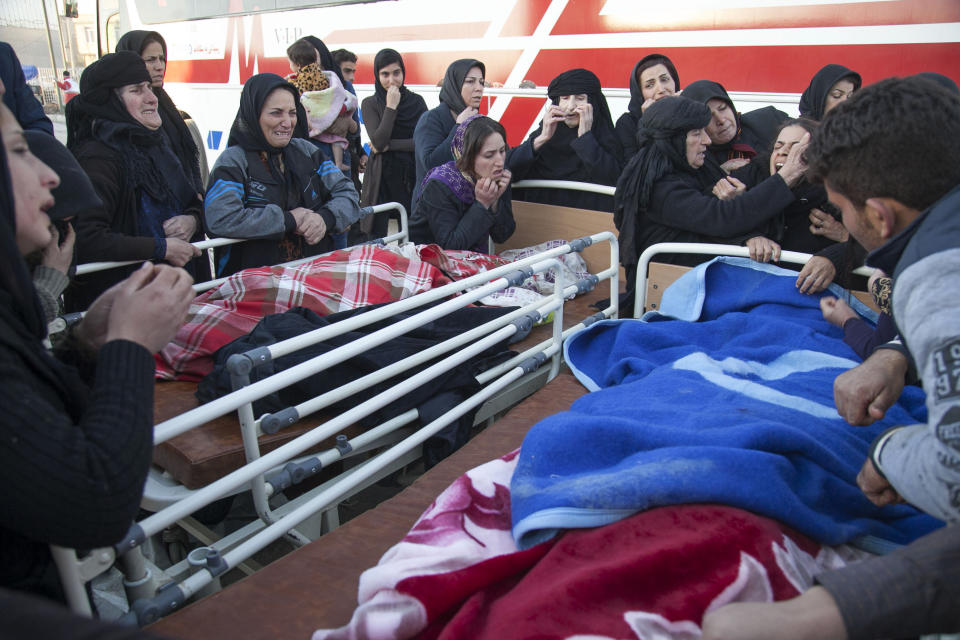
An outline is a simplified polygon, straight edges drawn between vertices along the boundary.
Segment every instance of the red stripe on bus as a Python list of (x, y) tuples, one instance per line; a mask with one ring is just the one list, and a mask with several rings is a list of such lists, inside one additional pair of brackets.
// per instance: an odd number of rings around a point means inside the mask
[[(657, 50), (675, 62), (682, 86), (699, 79), (710, 79), (721, 83), (729, 91), (773, 92), (796, 93), (802, 92), (816, 71), (828, 63), (842, 64), (860, 73), (866, 84), (886, 77), (908, 75), (924, 71), (934, 71), (949, 76), (960, 84), (960, 46), (954, 43), (855, 45), (742, 47), (662, 48)], [(540, 86), (547, 85), (556, 75), (575, 66), (590, 69), (597, 73), (603, 87), (626, 87), (633, 67), (638, 60), (652, 51), (643, 49), (541, 50), (526, 76)]]
[(960, 3), (955, 0), (901, 0), (882, 2), (853, 3), (726, 9), (719, 2), (716, 10), (707, 10), (701, 7), (687, 11), (675, 8), (667, 16), (662, 12), (655, 14), (599, 15), (607, 0), (570, 0), (551, 35), (599, 33), (688, 30), (743, 29), (797, 27), (824, 27), (913, 24), (955, 22), (960, 20)]

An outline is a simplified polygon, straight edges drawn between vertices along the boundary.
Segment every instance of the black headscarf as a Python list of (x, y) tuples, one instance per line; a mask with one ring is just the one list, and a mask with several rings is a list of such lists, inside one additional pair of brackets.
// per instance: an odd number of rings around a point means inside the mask
[(0, 306), (3, 310), (3, 314), (15, 318), (17, 331), (29, 339), (38, 343), (46, 336), (46, 325), (41, 305), (36, 295), (28, 269), (19, 251), (16, 240), (16, 221), (13, 191), (4, 144), (0, 144)]
[(855, 90), (859, 89), (862, 83), (861, 76), (847, 67), (836, 64), (828, 64), (819, 70), (813, 77), (808, 87), (804, 90), (799, 103), (799, 114), (820, 122), (826, 112), (825, 108), (828, 95), (832, 87), (842, 79), (848, 79), (853, 82)]
[(715, 98), (724, 101), (735, 115), (737, 130), (733, 138), (728, 142), (723, 144), (711, 143), (709, 149), (714, 152), (725, 152), (725, 159), (738, 158), (752, 159), (766, 146), (766, 140), (761, 144), (758, 139), (743, 135), (744, 131), (743, 119), (726, 90), (720, 83), (708, 80), (699, 80), (690, 84), (682, 91), (681, 95), (706, 105), (708, 101)]
[(707, 153), (703, 167), (694, 170), (689, 164), (686, 157), (686, 138), (689, 131), (705, 127), (710, 121), (711, 113), (704, 103), (679, 96), (670, 96), (657, 101), (647, 109), (642, 118), (638, 134), (639, 149), (623, 171), (617, 184), (615, 196), (614, 221), (619, 233), (621, 248), (621, 262), (626, 265), (635, 263), (637, 258), (634, 254), (637, 223), (640, 215), (647, 210), (655, 183), (667, 174), (678, 171), (695, 174), (702, 188), (716, 183), (724, 174)]
[(299, 99), (300, 95), (296, 87), (277, 74), (269, 73), (262, 73), (253, 76), (244, 83), (241, 95), (239, 108), (229, 134), (228, 146), (239, 146), (248, 151), (261, 151), (271, 155), (280, 155), (287, 147), (280, 148), (274, 147), (266, 140), (259, 123), (260, 114), (269, 95), (278, 88), (286, 89), (293, 95), (296, 106), (298, 118), (293, 137), (307, 137), (305, 131), (306, 113)]
[(960, 94), (960, 87), (949, 77), (936, 72), (923, 72), (916, 74), (917, 77), (924, 78), (933, 82), (946, 89), (954, 94)]
[[(422, 101), (417, 99), (417, 95), (408, 90), (403, 84), (400, 88), (400, 101), (396, 109), (397, 113), (391, 137), (395, 139), (401, 139), (412, 138), (417, 123), (422, 113)], [(405, 67), (401, 55), (393, 49), (383, 49), (377, 53), (374, 60), (375, 95), (382, 111), (386, 106), (387, 90), (379, 83), (379, 73), (382, 68), (397, 62), (406, 78)]]
[(51, 191), (56, 203), (47, 213), (52, 221), (69, 219), (86, 210), (102, 206), (102, 202), (88, 176), (68, 149), (55, 138), (46, 133), (34, 130), (22, 132), (32, 153), (57, 173), (61, 183)]
[(675, 82), (675, 91), (679, 92), (681, 88), (678, 74), (674, 65), (670, 59), (663, 55), (658, 53), (654, 53), (646, 56), (637, 62), (630, 77), (629, 87), (631, 96), (628, 106), (628, 110), (638, 120), (643, 116), (642, 106), (645, 101), (642, 91), (640, 80), (641, 67), (646, 68), (660, 64), (663, 64)]
[[(619, 161), (622, 155), (605, 97), (602, 92), (600, 82), (596, 75), (585, 69), (572, 69), (562, 73), (552, 80), (548, 86), (548, 96), (553, 104), (558, 104), (560, 96), (586, 94), (589, 102), (593, 107), (593, 122), (591, 131), (599, 144)], [(553, 136), (541, 147), (534, 176), (562, 180), (580, 180), (584, 171), (578, 156), (569, 146), (578, 136), (578, 128), (565, 126), (561, 123), (557, 127)], [(542, 131), (543, 125), (542, 120), (537, 130), (531, 134), (530, 139), (536, 139)]]
[(466, 108), (461, 92), (464, 81), (470, 69), (478, 66), (485, 78), (485, 65), (480, 61), (473, 59), (459, 59), (450, 64), (446, 70), (439, 95), (440, 102), (447, 105), (451, 110), (458, 114)]
[[(180, 161), (197, 192), (202, 193), (205, 186), (202, 181), (200, 169), (200, 151), (197, 147), (181, 113), (163, 87), (151, 87), (158, 99), (162, 122), (162, 129), (166, 135), (173, 151)], [(157, 31), (134, 30), (123, 35), (117, 43), (116, 51), (131, 51), (141, 56), (145, 47), (152, 41), (158, 42), (162, 48), (164, 58), (168, 59), (167, 46), (162, 36)]]
[(68, 103), (66, 113), (68, 132), (68, 146), (75, 154), (80, 145), (88, 139), (96, 139), (117, 151), (125, 180), (136, 190), (145, 192), (158, 203), (164, 203), (181, 212), (196, 198), (197, 191), (185, 168), (170, 147), (165, 135), (159, 130), (153, 131), (140, 124), (127, 110), (115, 90), (128, 85), (151, 81), (141, 55), (128, 51), (106, 55), (88, 66), (81, 75), (79, 95)]
[(339, 65), (335, 63), (331, 53), (323, 41), (315, 36), (305, 36), (301, 39), (310, 42), (319, 53), (320, 61), (323, 70), (334, 72), (345, 87), (347, 85)]

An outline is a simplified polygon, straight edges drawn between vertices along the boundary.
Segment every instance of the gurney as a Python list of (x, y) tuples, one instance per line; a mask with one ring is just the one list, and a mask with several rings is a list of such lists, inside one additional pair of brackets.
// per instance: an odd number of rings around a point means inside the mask
[[(535, 422), (567, 406), (586, 391), (571, 375), (563, 373), (472, 440), (465, 448), (419, 479), (401, 494), (346, 524), (336, 531), (280, 560), (259, 573), (156, 624), (152, 629), (176, 637), (208, 637), (215, 634), (243, 631), (246, 637), (305, 636), (316, 628), (332, 629), (345, 625), (356, 606), (355, 591), (356, 580), (364, 569), (374, 566), (376, 559), (402, 538), (443, 487), (455, 480), (458, 474), (511, 451)], [(647, 293), (664, 281), (656, 269), (651, 268)], [(670, 252), (678, 247), (660, 247), (661, 251)], [(739, 249), (726, 247), (726, 251), (737, 253)], [(646, 270), (640, 270), (641, 278), (646, 278)]]

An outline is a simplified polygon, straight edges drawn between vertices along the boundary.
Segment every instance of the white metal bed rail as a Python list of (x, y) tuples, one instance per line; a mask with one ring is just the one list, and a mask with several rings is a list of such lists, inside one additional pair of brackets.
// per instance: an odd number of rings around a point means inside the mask
[(615, 192), (615, 186), (602, 185), (591, 183), (574, 181), (552, 180), (536, 180), (535, 179), (518, 181), (512, 184), (512, 189), (535, 188), (558, 189), (582, 191), (605, 195), (614, 196)]
[[(633, 313), (635, 318), (641, 317), (646, 301), (646, 288), (648, 276), (648, 267), (654, 256), (665, 253), (672, 254), (699, 254), (721, 256), (750, 257), (748, 248), (743, 246), (707, 243), (658, 243), (647, 248), (640, 256), (638, 262), (636, 280), (636, 293)], [(814, 256), (810, 254), (785, 250), (781, 252), (779, 262), (788, 262), (798, 264), (805, 264)], [(861, 267), (854, 270), (853, 274), (869, 276), (874, 272), (871, 268)]]

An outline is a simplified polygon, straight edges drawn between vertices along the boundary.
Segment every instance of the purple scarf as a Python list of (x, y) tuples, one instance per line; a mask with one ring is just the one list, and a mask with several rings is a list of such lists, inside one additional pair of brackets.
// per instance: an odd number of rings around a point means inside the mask
[(452, 154), (454, 159), (432, 169), (425, 176), (420, 189), (421, 193), (429, 180), (437, 180), (446, 185), (460, 201), (466, 204), (472, 204), (475, 199), (475, 188), (473, 180), (464, 174), (457, 168), (456, 163), (462, 155), (464, 147), (465, 130), (471, 121), (482, 116), (478, 114), (470, 117), (457, 126), (451, 145)]

